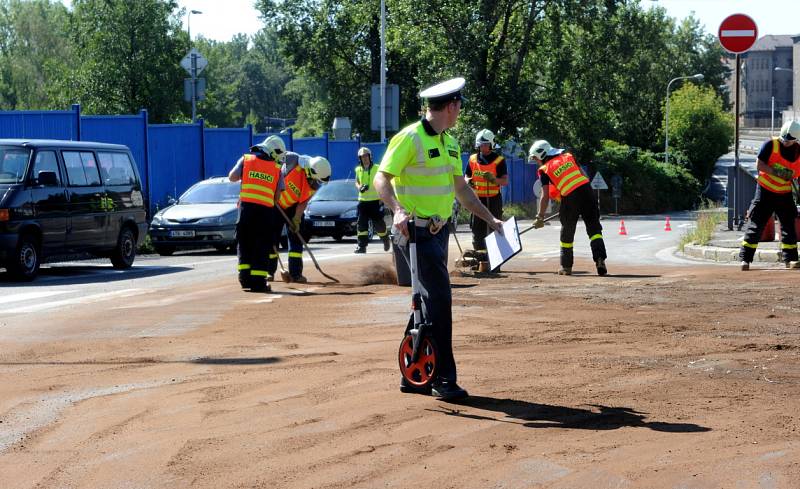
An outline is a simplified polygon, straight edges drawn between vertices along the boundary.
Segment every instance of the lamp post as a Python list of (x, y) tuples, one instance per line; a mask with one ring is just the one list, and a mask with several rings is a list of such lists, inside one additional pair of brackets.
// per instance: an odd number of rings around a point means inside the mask
[(668, 163), (669, 137), (668, 131), (669, 115), (669, 99), (670, 87), (672, 83), (678, 80), (689, 79), (693, 79), (701, 82), (704, 78), (704, 74), (694, 74), (696, 75), (679, 77), (674, 78), (668, 82), (666, 91), (665, 124), (665, 163)]
[[(771, 123), (771, 136), (774, 136), (774, 113), (775, 107), (774, 105), (775, 101), (774, 92), (773, 90), (772, 100)], [(774, 70), (775, 72), (784, 71), (789, 72), (793, 72), (793, 70), (788, 68), (779, 67), (775, 67)]]
[(189, 39), (189, 46), (191, 49), (192, 42), (190, 25), (191, 15), (194, 14), (203, 14), (203, 12), (198, 10), (191, 10), (188, 12), (187, 21), (187, 31)]

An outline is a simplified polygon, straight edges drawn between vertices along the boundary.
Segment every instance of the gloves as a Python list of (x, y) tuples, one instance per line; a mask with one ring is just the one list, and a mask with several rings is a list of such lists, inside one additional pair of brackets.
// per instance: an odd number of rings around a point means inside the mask
[(776, 177), (786, 180), (790, 180), (794, 177), (794, 172), (790, 169), (781, 167), (773, 167), (773, 170)]
[(533, 226), (536, 230), (537, 229), (544, 227), (545, 223), (544, 219), (541, 217), (537, 216), (535, 220), (534, 221)]
[(362, 193), (366, 192), (368, 190), (369, 186), (370, 185), (364, 184), (359, 187), (359, 192)]
[(292, 219), (292, 231), (295, 232), (299, 232), (302, 218), (302, 215), (297, 214), (299, 215), (295, 215)]
[(484, 178), (490, 183), (496, 183), (496, 179), (494, 175), (493, 174), (489, 172), (485, 172), (484, 174)]

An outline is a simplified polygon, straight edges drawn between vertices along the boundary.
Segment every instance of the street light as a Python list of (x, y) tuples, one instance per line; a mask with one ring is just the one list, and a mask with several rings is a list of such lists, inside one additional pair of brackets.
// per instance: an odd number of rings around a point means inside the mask
[(666, 103), (665, 114), (666, 118), (665, 123), (665, 163), (668, 163), (668, 152), (669, 144), (668, 146), (669, 137), (668, 133), (669, 111), (669, 97), (670, 87), (672, 83), (678, 80), (689, 79), (700, 81), (704, 80), (704, 75), (699, 73), (691, 76), (676, 77), (669, 81), (667, 85), (666, 94)]
[(188, 12), (187, 21), (187, 29), (189, 40), (189, 46), (191, 49), (192, 40), (191, 35), (190, 22), (192, 13), (193, 14), (203, 14), (203, 12), (198, 10), (191, 10)]

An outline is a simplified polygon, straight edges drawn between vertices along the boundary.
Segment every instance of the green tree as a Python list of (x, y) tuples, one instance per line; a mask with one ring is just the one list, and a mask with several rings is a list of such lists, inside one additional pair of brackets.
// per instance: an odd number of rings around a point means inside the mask
[(3, 110), (46, 109), (64, 109), (53, 95), (57, 92), (57, 87), (51, 82), (55, 77), (73, 64), (75, 58), (73, 46), (67, 34), (69, 16), (66, 8), (61, 2), (48, 0), (7, 0), (0, 3), (0, 106)]
[[(733, 129), (732, 115), (724, 111), (722, 98), (712, 89), (707, 87), (699, 87), (693, 84), (687, 84), (670, 95), (669, 139), (671, 147), (685, 154), (692, 174), (699, 180), (703, 182), (710, 177), (716, 162), (719, 157), (727, 153), (732, 143)], [(663, 125), (660, 133), (664, 133)]]
[(73, 0), (71, 31), (80, 63), (61, 80), (65, 87), (64, 98), (80, 102), (87, 113), (125, 114), (138, 112), (142, 108), (147, 108), (152, 122), (167, 122), (186, 110), (182, 97), (184, 72), (178, 63), (187, 51), (187, 34), (182, 31), (176, 0)]

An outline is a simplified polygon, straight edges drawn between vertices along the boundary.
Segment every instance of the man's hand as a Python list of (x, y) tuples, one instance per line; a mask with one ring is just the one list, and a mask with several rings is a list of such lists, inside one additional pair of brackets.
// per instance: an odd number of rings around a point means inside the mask
[(484, 172), (484, 177), (488, 182), (493, 184), (496, 183), (496, 179), (494, 175), (490, 172)]
[(394, 213), (393, 220), (393, 225), (406, 239), (409, 238), (408, 226), (408, 222), (410, 218), (404, 209), (400, 208)]
[(368, 190), (369, 186), (368, 184), (364, 184), (359, 187), (359, 192), (362, 193), (366, 192)]
[(773, 171), (775, 176), (782, 179), (787, 180), (792, 180), (794, 173), (791, 169), (780, 167), (773, 167)]
[(504, 233), (503, 228), (503, 221), (499, 220), (500, 219), (493, 218), (492, 222), (488, 222), (487, 224), (492, 230), (497, 232), (501, 235), (505, 234)]
[(533, 226), (536, 230), (537, 229), (544, 227), (545, 223), (544, 219), (538, 215), (534, 221)]

